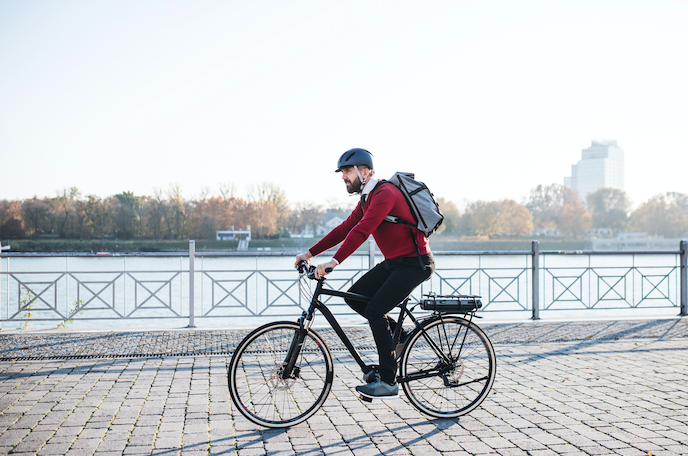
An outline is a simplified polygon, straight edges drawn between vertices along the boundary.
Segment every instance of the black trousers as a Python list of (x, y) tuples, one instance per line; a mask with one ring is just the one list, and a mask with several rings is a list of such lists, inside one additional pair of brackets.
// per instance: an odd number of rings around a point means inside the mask
[(392, 384), (396, 379), (397, 364), (395, 359), (392, 335), (396, 322), (386, 314), (399, 304), (421, 283), (431, 276), (435, 268), (434, 258), (432, 254), (426, 254), (421, 257), (426, 267), (422, 269), (417, 256), (394, 260), (385, 260), (378, 264), (359, 279), (348, 291), (373, 297), (368, 303), (351, 300), (346, 300), (347, 304), (354, 310), (368, 320), (378, 350), (380, 378), (384, 381)]

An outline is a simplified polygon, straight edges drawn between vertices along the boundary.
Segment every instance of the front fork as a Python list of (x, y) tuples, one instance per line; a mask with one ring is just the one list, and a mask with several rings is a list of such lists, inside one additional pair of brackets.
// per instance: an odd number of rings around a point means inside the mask
[(301, 369), (296, 364), (299, 356), (307, 333), (312, 323), (312, 314), (309, 319), (308, 313), (304, 311), (299, 321), (299, 328), (295, 333), (284, 361), (280, 375), (282, 379), (298, 378)]
[(280, 375), (282, 379), (298, 378), (300, 369), (296, 364), (299, 356), (306, 336), (313, 322), (314, 316), (314, 307), (322, 289), (324, 280), (320, 279), (312, 296), (310, 305), (307, 311), (304, 311), (298, 321), (299, 327), (295, 334), (282, 366)]

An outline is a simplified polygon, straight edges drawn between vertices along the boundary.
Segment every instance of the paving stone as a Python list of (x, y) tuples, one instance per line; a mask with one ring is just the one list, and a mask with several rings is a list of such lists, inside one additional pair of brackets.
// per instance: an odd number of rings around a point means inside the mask
[(127, 445), (124, 450), (122, 454), (151, 454), (152, 450), (152, 446), (150, 445)]
[[(211, 446), (210, 450), (210, 454), (213, 455), (217, 455), (236, 456), (238, 455), (238, 451), (232, 446), (233, 447), (227, 446)], [(298, 454), (300, 453), (295, 453)]]
[(46, 442), (41, 440), (24, 440), (16, 445), (12, 451), (12, 453), (36, 453), (43, 447)]
[[(42, 447), (38, 453), (39, 455), (54, 456), (61, 456), (65, 454), (69, 449), (71, 445), (70, 443), (57, 444), (53, 444), (49, 443)], [(0, 454), (5, 454), (1, 448), (0, 449)]]
[(97, 448), (97, 453), (104, 452), (117, 452), (121, 453), (127, 446), (127, 440), (110, 440), (108, 441), (104, 440), (100, 442)]
[(157, 449), (165, 448), (168, 449), (180, 448), (182, 443), (181, 437), (179, 438), (156, 438), (154, 446)]
[[(528, 454), (527, 452), (518, 448), (498, 448), (500, 449), (496, 449), (497, 454), (501, 455), (502, 456), (527, 456)], [(469, 453), (464, 453), (467, 454)]]
[(102, 439), (96, 438), (82, 438), (78, 437), (73, 443), (71, 449), (95, 449), (100, 443)]
[(152, 446), (154, 441), (154, 435), (144, 435), (140, 436), (131, 436), (128, 441), (129, 445), (127, 446)]
[[(238, 449), (238, 455), (241, 456), (250, 456), (265, 455), (266, 453), (264, 449), (256, 448), (246, 448), (242, 449)], [(343, 454), (347, 454), (345, 451)]]

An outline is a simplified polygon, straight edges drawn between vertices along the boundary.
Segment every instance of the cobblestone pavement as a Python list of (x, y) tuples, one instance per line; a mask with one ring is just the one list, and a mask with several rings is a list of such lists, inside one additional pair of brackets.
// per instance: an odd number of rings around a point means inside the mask
[[(527, 323), (516, 325), (485, 325), (497, 351), (498, 375), (491, 394), (477, 410), (459, 419), (432, 419), (415, 410), (404, 397), (362, 403), (352, 391), (360, 382), (360, 370), (345, 351), (335, 350), (335, 384), (323, 408), (307, 422), (286, 430), (265, 430), (243, 419), (229, 402), (225, 372), (228, 355), (210, 353), (230, 349), (242, 333), (223, 334), (227, 349), (199, 343), (213, 339), (208, 331), (163, 332), (155, 336), (188, 343), (177, 347), (168, 341), (165, 349), (186, 356), (145, 354), (141, 348), (116, 351), (120, 357), (101, 358), (100, 345), (114, 346), (136, 333), (64, 334), (37, 334), (30, 335), (2, 334), (3, 356), (23, 343), (42, 344), (42, 351), (30, 351), (36, 359), (19, 356), (0, 362), (0, 454), (140, 454), (315, 455), (420, 454), (570, 455), (688, 455), (688, 341), (684, 319), (637, 322)], [(358, 346), (372, 345), (362, 329), (354, 329)], [(66, 359), (77, 354), (58, 346), (60, 339), (65, 346), (80, 347), (82, 358)], [(372, 360), (376, 352), (365, 348), (362, 354)], [(189, 354), (202, 348), (207, 354)]]

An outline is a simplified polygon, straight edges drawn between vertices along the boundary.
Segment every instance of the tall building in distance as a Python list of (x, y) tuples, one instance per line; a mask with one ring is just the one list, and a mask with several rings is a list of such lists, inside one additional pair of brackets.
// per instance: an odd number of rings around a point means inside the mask
[(571, 176), (564, 177), (564, 185), (578, 191), (580, 198), (585, 201), (587, 195), (601, 188), (615, 188), (624, 191), (624, 151), (618, 147), (616, 140), (593, 140), (590, 147), (582, 150), (582, 159), (572, 166)]

